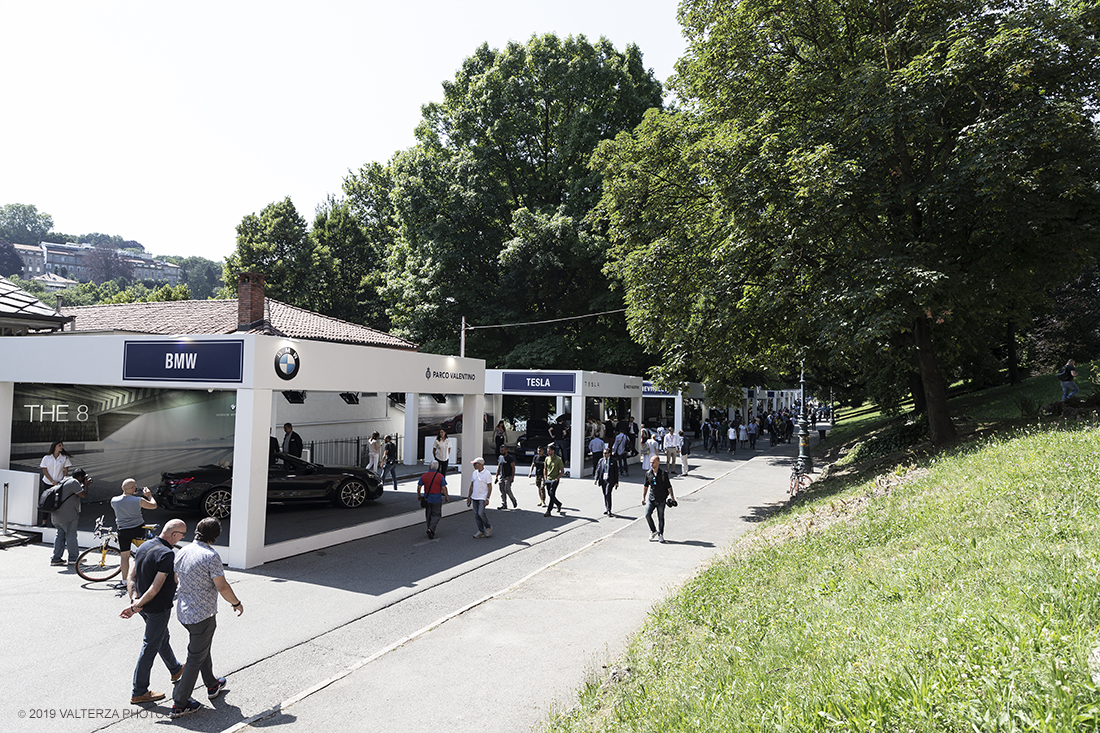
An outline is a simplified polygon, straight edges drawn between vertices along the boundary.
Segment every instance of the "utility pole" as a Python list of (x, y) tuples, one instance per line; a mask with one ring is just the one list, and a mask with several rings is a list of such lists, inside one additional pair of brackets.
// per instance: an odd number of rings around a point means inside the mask
[(800, 375), (801, 401), (798, 426), (799, 446), (798, 464), (803, 472), (807, 474), (812, 473), (813, 464), (809, 446), (808, 413), (808, 408), (806, 398), (806, 385), (803, 366)]

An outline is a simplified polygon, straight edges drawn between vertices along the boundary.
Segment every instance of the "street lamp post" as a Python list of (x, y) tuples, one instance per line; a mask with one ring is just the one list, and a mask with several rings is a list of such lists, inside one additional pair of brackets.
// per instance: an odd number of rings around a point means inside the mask
[(799, 445), (798, 465), (802, 472), (808, 474), (812, 473), (813, 465), (809, 444), (809, 436), (808, 407), (806, 397), (806, 384), (803, 368), (800, 374), (800, 380), (801, 398), (800, 413), (798, 425)]

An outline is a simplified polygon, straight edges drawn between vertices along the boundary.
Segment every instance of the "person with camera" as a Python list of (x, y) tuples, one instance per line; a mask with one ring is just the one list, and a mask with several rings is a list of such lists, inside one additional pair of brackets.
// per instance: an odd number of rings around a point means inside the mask
[[(50, 512), (50, 520), (56, 531), (51, 566), (64, 566), (65, 562), (61, 557), (67, 548), (69, 565), (76, 565), (79, 550), (77, 535), (77, 528), (81, 506), (81, 499), (86, 496), (88, 487), (92, 481), (83, 469), (77, 469), (72, 476), (64, 478), (58, 485), (60, 493), (60, 505)], [(77, 501), (70, 501), (75, 497)]]
[[(676, 505), (673, 489), (668, 472), (661, 468), (661, 458), (655, 454), (650, 461), (651, 468), (646, 474), (644, 479), (642, 504), (647, 507), (645, 517), (651, 531), (650, 541), (666, 542), (663, 536), (664, 530), (666, 501), (670, 507)], [(658, 522), (655, 526), (652, 516), (655, 510), (658, 516)]]
[(156, 509), (158, 506), (148, 487), (144, 487), (138, 493), (136, 482), (133, 478), (128, 478), (121, 484), (122, 494), (111, 498), (111, 505), (115, 515), (121, 562), (121, 576), (123, 581), (115, 584), (115, 589), (126, 589), (125, 581), (129, 576), (131, 549), (134, 542), (144, 537), (142, 509)]

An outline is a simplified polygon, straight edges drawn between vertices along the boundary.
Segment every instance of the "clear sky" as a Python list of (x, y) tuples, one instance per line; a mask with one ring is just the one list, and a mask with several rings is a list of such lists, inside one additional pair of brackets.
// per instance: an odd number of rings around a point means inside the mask
[(496, 48), (546, 32), (609, 39), (619, 50), (634, 42), (659, 80), (666, 81), (685, 46), (676, 20), (676, 0), (490, 0), (395, 2), (336, 0), (196, 0), (182, 4), (143, 1), (23, 0), (0, 6), (0, 69), (4, 69), (0, 204), (32, 204), (53, 217), (55, 231), (71, 234), (101, 232), (141, 242), (153, 254), (223, 258), (235, 249), (235, 227), (244, 216), (288, 195), (308, 222), (327, 194), (339, 194), (344, 176), (370, 161), (386, 162), (396, 151), (411, 146), (422, 103), (441, 100), (441, 85), (483, 41)]

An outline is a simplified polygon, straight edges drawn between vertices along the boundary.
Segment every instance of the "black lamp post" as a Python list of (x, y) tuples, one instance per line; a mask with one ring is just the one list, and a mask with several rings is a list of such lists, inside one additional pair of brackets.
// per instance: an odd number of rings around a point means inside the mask
[(798, 464), (802, 472), (808, 474), (812, 473), (813, 465), (809, 444), (809, 434), (808, 407), (806, 397), (806, 385), (803, 368), (800, 374), (801, 404), (798, 424), (799, 446)]

